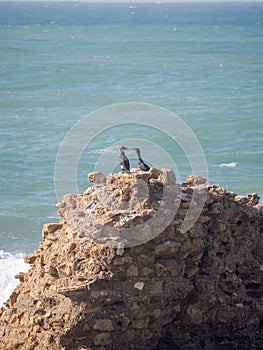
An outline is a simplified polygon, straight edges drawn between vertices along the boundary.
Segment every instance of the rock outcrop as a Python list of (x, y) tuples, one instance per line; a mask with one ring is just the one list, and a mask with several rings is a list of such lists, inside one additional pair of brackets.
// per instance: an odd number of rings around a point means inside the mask
[[(0, 349), (40, 350), (45, 349), (53, 350), (168, 349), (263, 349), (263, 206), (258, 203), (259, 198), (255, 193), (241, 198), (219, 186), (206, 184), (205, 179), (190, 176), (184, 184), (177, 184), (172, 170), (152, 168), (148, 173), (135, 171), (131, 174), (117, 174), (106, 177), (98, 172), (89, 174), (89, 179), (95, 185), (82, 194), (67, 194), (59, 204), (58, 214), (62, 217), (61, 222), (44, 225), (42, 234), (43, 240), (35, 253), (24, 258), (32, 266), (27, 273), (20, 273), (16, 276), (20, 282), (0, 312)], [(187, 231), (182, 230), (184, 219), (192, 222)]]

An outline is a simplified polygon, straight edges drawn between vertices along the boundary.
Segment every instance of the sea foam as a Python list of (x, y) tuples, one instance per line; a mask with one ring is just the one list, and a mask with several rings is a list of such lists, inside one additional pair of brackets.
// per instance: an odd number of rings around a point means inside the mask
[(24, 262), (23, 257), (24, 254), (20, 253), (16, 254), (11, 253), (0, 250), (0, 308), (3, 304), (9, 297), (20, 281), (14, 278), (17, 273), (21, 272), (25, 272), (29, 269), (29, 265)]

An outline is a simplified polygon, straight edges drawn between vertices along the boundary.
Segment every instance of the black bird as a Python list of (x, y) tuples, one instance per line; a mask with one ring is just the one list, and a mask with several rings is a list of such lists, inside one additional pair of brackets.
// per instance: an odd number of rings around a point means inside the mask
[(150, 169), (150, 168), (142, 159), (140, 153), (140, 149), (138, 148), (133, 148), (133, 150), (137, 153), (138, 159), (138, 164), (140, 169), (144, 171), (149, 171)]
[(129, 149), (126, 147), (122, 146), (120, 149), (121, 152), (119, 156), (119, 160), (121, 167), (123, 173), (126, 173), (125, 172), (129, 174), (131, 173), (130, 170), (130, 164), (129, 160), (126, 155), (124, 151)]

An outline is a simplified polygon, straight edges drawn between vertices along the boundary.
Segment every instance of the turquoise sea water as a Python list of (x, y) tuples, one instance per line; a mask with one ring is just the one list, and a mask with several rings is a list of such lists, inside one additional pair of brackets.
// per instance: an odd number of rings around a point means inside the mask
[[(43, 223), (56, 221), (57, 200), (54, 189), (54, 169), (58, 150), (67, 132), (80, 120), (95, 110), (111, 104), (134, 102), (154, 104), (167, 109), (176, 114), (189, 125), (201, 144), (208, 164), (209, 180), (239, 194), (256, 193), (263, 196), (263, 3), (199, 4), (110, 4), (64, 3), (0, 3), (0, 144), (1, 160), (0, 175), (1, 179), (0, 228), (0, 286), (14, 272), (6, 262), (23, 254), (32, 252), (38, 247)], [(98, 154), (105, 152), (105, 142), (98, 138), (93, 147), (82, 155), (78, 168), (78, 181), (80, 192), (88, 186), (86, 179), (87, 172), (92, 170)], [(174, 158), (182, 179), (192, 174), (184, 155), (175, 149)], [(114, 143), (120, 137), (118, 129), (112, 129), (106, 146), (118, 156), (118, 144), (111, 147), (111, 136)], [(164, 150), (170, 147), (165, 136), (159, 143)], [(130, 128), (131, 136), (143, 138), (138, 130)], [(162, 161), (157, 152), (155, 160), (156, 167)], [(104, 128), (99, 118), (95, 121), (100, 128)]]

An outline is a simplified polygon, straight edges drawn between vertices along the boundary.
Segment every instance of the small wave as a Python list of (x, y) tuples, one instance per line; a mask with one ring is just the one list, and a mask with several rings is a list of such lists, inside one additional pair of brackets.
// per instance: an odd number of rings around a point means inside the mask
[(111, 153), (116, 153), (119, 149), (122, 146), (116, 147), (116, 146), (114, 147), (102, 148), (100, 149), (92, 150), (89, 152), (96, 154)]
[(56, 57), (56, 54), (52, 53), (40, 53), (40, 56), (54, 57)]
[(9, 297), (19, 282), (18, 280), (13, 277), (20, 272), (25, 272), (29, 270), (29, 265), (24, 262), (23, 257), (26, 254), (20, 253), (15, 254), (1, 250), (0, 251), (0, 308), (3, 304)]
[(223, 163), (217, 166), (222, 167), (236, 167), (238, 163), (236, 162), (232, 162), (228, 163)]
[(6, 252), (2, 250), (0, 250), (0, 259), (4, 259), (19, 258), (23, 258), (24, 254), (21, 253), (13, 254), (9, 252)]
[(99, 59), (105, 59), (106, 60), (110, 59), (110, 56), (96, 55), (95, 54), (94, 58)]

